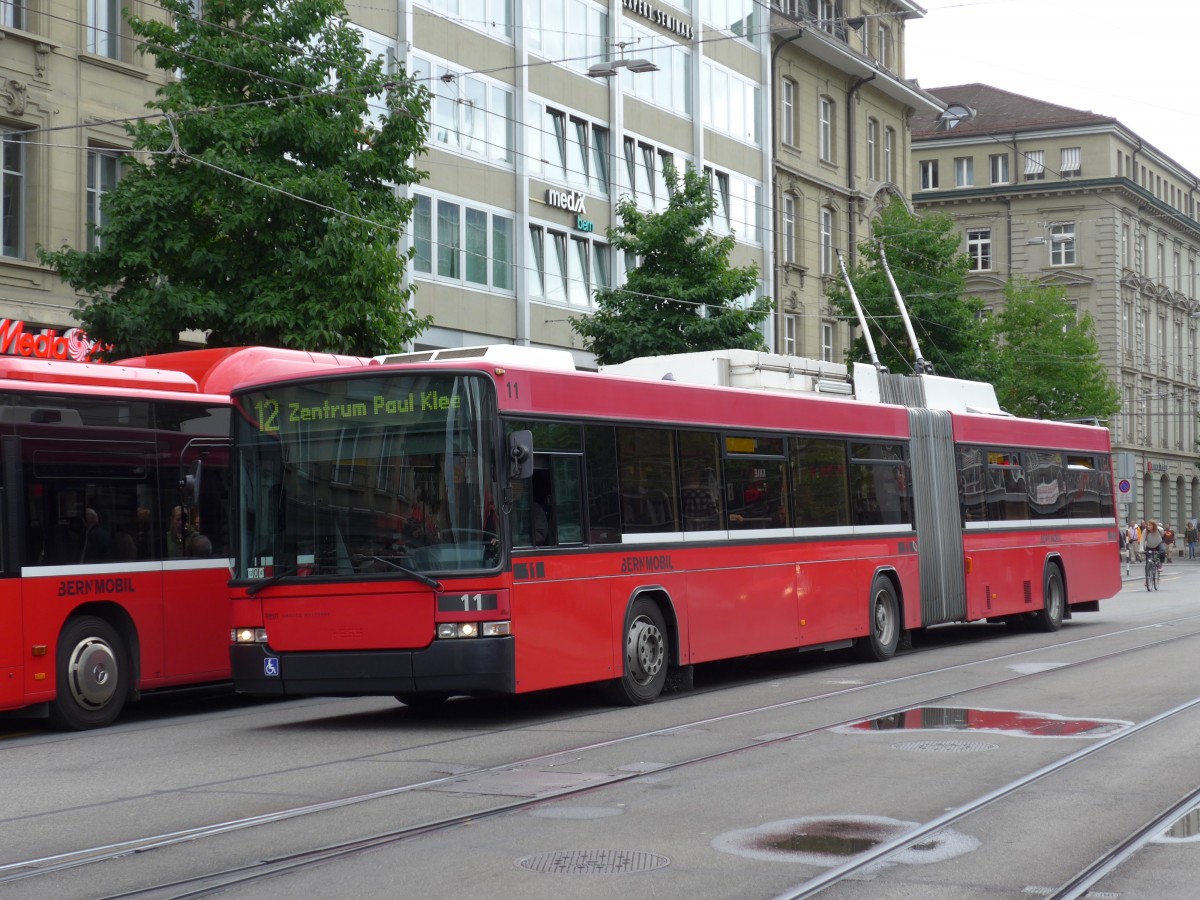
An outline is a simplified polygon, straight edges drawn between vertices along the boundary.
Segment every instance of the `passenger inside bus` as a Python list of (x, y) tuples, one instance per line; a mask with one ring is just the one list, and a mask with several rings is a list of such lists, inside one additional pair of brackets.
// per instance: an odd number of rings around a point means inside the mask
[(108, 561), (112, 559), (113, 551), (113, 542), (111, 534), (100, 522), (98, 513), (93, 508), (89, 507), (84, 510), (84, 539), (82, 552), (80, 558), (81, 562), (89, 562)]

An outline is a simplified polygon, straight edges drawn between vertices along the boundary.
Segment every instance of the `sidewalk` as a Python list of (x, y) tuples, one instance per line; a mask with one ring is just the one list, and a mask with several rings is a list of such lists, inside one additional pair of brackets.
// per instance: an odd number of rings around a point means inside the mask
[[(1129, 581), (1142, 580), (1144, 575), (1143, 562), (1128, 564), (1124, 562), (1124, 557), (1122, 557), (1121, 569), (1123, 581)], [(1190, 560), (1186, 557), (1186, 548), (1185, 553), (1181, 559), (1178, 555), (1170, 564), (1164, 564), (1164, 571), (1167, 571), (1167, 565), (1200, 566), (1200, 556)]]

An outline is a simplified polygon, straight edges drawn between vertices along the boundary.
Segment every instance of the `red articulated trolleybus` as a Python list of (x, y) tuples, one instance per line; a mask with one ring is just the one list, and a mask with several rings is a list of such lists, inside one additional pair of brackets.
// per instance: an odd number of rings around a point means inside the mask
[[(394, 695), (406, 703), (433, 703), (455, 694), (515, 693), (606, 681), (620, 702), (651, 702), (674, 669), (686, 685), (694, 663), (792, 648), (854, 647), (866, 659), (888, 659), (904, 631), (949, 622), (999, 619), (1053, 632), (1074, 612), (1093, 609), (1120, 589), (1108, 432), (1102, 428), (1018, 419), (1000, 414), (991, 387), (926, 376), (900, 380), (860, 365), (852, 382), (843, 366), (741, 351), (639, 360), (596, 373), (576, 372), (568, 355), (507, 346), (382, 358), (379, 366), (275, 381), (234, 391), (235, 525), (233, 666), (235, 689), (256, 694)], [(886, 391), (910, 394), (909, 405), (881, 402)]]
[(127, 701), (150, 689), (228, 680), (230, 504), (229, 449), (230, 387), (250, 379), (367, 361), (264, 348), (191, 351), (125, 360), (112, 365), (0, 356), (0, 709), (47, 715), (56, 727), (81, 729), (111, 724)]

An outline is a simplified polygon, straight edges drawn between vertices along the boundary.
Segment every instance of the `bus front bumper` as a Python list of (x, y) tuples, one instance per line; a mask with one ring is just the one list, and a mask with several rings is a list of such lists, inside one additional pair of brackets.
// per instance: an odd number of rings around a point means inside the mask
[(515, 654), (512, 636), (474, 639), (438, 640), (419, 650), (276, 652), (267, 644), (233, 644), (230, 652), (234, 687), (238, 692), (257, 695), (338, 696), (387, 695), (432, 693), (451, 694), (515, 694)]

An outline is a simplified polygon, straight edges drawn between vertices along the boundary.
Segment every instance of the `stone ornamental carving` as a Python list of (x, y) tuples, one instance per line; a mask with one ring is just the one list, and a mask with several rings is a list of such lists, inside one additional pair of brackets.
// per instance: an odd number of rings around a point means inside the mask
[(3, 101), (5, 110), (9, 113), (19, 116), (24, 114), (26, 106), (26, 91), (27, 87), (25, 83), (14, 79), (6, 79), (0, 89), (0, 97)]

